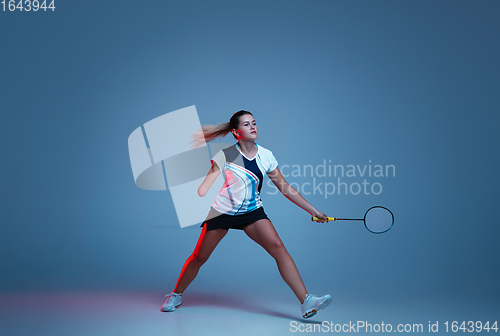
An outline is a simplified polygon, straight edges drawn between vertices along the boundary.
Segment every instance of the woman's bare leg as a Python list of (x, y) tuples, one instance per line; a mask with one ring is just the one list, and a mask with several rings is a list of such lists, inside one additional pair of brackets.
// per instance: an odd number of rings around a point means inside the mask
[(223, 237), (227, 234), (228, 230), (219, 229), (207, 231), (207, 225), (204, 225), (196, 246), (191, 256), (186, 261), (181, 272), (174, 291), (176, 293), (182, 293), (196, 277), (201, 266), (206, 262), (213, 251)]
[(245, 227), (244, 231), (249, 237), (260, 245), (275, 259), (280, 273), (283, 279), (289, 286), (302, 304), (306, 296), (307, 291), (296, 266), (292, 258), (287, 251), (273, 225), (268, 219), (261, 219)]

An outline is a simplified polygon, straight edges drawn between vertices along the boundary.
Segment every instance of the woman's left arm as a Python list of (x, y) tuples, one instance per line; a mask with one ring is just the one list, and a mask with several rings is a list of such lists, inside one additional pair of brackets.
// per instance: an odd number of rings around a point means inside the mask
[(309, 213), (312, 216), (318, 217), (317, 223), (318, 222), (322, 223), (327, 220), (327, 216), (323, 213), (314, 208), (300, 193), (287, 182), (281, 173), (278, 167), (271, 172), (267, 174), (271, 180), (285, 197), (286, 197), (292, 202)]

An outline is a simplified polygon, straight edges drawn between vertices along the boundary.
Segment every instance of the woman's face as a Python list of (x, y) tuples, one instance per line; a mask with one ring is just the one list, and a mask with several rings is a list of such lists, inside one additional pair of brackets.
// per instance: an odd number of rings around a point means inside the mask
[(247, 114), (240, 116), (239, 124), (239, 128), (238, 128), (236, 136), (237, 136), (238, 140), (253, 140), (257, 139), (258, 133), (257, 125), (256, 124), (255, 120), (252, 115), (248, 114)]

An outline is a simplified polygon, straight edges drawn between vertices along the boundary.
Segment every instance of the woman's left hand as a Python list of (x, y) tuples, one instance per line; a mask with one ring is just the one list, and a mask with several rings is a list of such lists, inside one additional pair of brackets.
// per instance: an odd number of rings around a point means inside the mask
[(316, 222), (321, 223), (328, 221), (327, 218), (327, 216), (323, 213), (322, 212), (315, 209), (310, 213), (311, 215), (311, 216), (319, 218), (316, 221)]

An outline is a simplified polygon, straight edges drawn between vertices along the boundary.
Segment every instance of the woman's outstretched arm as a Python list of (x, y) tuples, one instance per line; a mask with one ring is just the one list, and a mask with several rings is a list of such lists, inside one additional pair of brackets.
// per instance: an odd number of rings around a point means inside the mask
[(317, 221), (323, 223), (328, 217), (323, 213), (314, 208), (297, 190), (290, 185), (288, 183), (283, 176), (278, 167), (271, 172), (267, 174), (271, 180), (285, 197), (286, 197), (292, 202), (309, 213), (312, 217), (313, 216), (319, 217)]
[(202, 183), (198, 189), (198, 195), (201, 197), (205, 196), (209, 190), (220, 173), (220, 170), (216, 163), (213, 163), (212, 166), (207, 174), (207, 175)]

